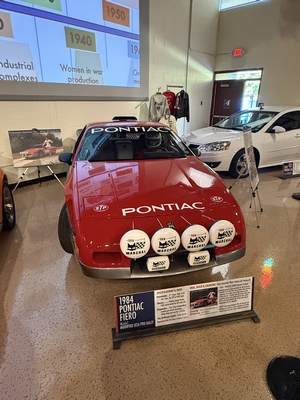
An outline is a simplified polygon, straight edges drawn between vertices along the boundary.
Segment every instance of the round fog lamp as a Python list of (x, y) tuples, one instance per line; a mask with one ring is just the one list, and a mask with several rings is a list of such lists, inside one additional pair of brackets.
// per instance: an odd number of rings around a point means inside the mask
[(153, 234), (151, 241), (151, 245), (153, 249), (157, 254), (162, 255), (168, 255), (173, 253), (179, 248), (180, 244), (180, 237), (178, 233), (174, 229), (170, 228), (162, 228)]
[(213, 224), (209, 230), (209, 232), (210, 242), (217, 247), (223, 247), (229, 244), (233, 239), (235, 235), (235, 228), (233, 224), (229, 221), (227, 220), (219, 220)]
[(185, 229), (181, 236), (181, 242), (183, 247), (187, 250), (191, 252), (197, 251), (200, 250), (206, 246), (209, 240), (209, 234), (206, 228), (200, 225), (196, 224), (190, 226)]
[(150, 246), (150, 238), (145, 232), (141, 230), (134, 229), (125, 233), (122, 237), (120, 241), (120, 247), (123, 254), (129, 258), (135, 259), (143, 257), (149, 250)]

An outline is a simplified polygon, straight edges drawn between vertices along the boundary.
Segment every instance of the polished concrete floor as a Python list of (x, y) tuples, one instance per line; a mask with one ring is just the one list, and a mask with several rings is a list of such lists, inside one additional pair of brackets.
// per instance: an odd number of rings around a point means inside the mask
[[(264, 212), (259, 210), (258, 198), (254, 199), (258, 208), (255, 213), (248, 179), (234, 181), (224, 175), (224, 179), (243, 208), (247, 229), (247, 251), (245, 257), (229, 265), (174, 277), (124, 281), (98, 281), (84, 276), (73, 258), (61, 249), (57, 235), (58, 217), (63, 201), (63, 187), (55, 180), (18, 188), (14, 193), (17, 212), (17, 225), (13, 231), (0, 233), (0, 400), (49, 400), (157, 400), (234, 400), (273, 399), (266, 383), (266, 368), (272, 358), (281, 354), (300, 356), (300, 298), (299, 294), (300, 274), (299, 248), (300, 238), (300, 201), (292, 199), (293, 192), (300, 192), (300, 178), (281, 179), (281, 169), (260, 170), (259, 199)], [(249, 319), (122, 342), (121, 349), (113, 350), (111, 329), (114, 325), (113, 296), (144, 291), (252, 276), (254, 277), (254, 310), (260, 318), (260, 324)]]

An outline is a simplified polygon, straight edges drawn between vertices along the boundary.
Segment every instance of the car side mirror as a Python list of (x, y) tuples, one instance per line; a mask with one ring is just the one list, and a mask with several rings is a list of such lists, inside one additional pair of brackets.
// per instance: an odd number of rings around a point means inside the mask
[(200, 157), (201, 155), (201, 151), (197, 148), (198, 149), (193, 149), (192, 151), (195, 155), (196, 157)]
[(59, 154), (59, 161), (64, 163), (68, 163), (66, 164), (70, 165), (72, 164), (72, 161), (73, 153), (63, 153)]
[(274, 127), (270, 129), (269, 133), (281, 133), (286, 132), (286, 129), (284, 127), (280, 126), (274, 126)]

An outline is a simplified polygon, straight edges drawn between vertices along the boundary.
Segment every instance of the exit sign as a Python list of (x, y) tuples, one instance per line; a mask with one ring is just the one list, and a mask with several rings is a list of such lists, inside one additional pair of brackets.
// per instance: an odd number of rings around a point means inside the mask
[(239, 57), (244, 55), (244, 49), (242, 48), (235, 48), (233, 51), (233, 56), (235, 57)]

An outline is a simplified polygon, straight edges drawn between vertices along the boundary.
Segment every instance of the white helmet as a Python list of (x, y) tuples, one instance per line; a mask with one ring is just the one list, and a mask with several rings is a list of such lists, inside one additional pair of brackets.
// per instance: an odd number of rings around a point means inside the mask
[(156, 148), (160, 146), (162, 142), (162, 137), (160, 132), (156, 132), (150, 131), (152, 132), (146, 132), (145, 136), (146, 138), (146, 142), (147, 148), (151, 149)]

